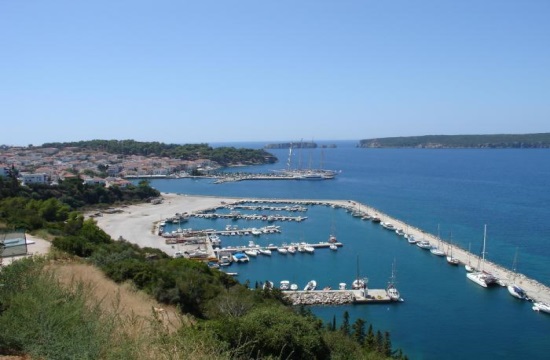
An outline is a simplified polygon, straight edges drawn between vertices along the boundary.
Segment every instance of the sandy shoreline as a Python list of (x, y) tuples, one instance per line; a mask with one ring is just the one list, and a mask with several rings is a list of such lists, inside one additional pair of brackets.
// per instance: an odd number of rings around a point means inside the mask
[[(121, 237), (130, 242), (143, 247), (149, 247), (161, 249), (171, 256), (175, 251), (174, 245), (165, 244), (165, 239), (156, 234), (156, 224), (161, 221), (178, 213), (190, 213), (244, 200), (256, 200), (275, 201), (280, 203), (289, 202), (303, 202), (312, 201), (330, 204), (361, 211), (372, 215), (376, 214), (382, 221), (391, 223), (398, 228), (406, 229), (418, 239), (428, 240), (433, 245), (438, 245), (438, 240), (436, 236), (405, 223), (364, 204), (355, 203), (347, 200), (316, 200), (294, 199), (261, 199), (208, 196), (181, 195), (162, 192), (163, 202), (155, 205), (150, 203), (139, 204), (121, 208), (123, 212), (108, 214), (95, 218), (99, 226), (114, 239)], [(550, 288), (534, 280), (522, 275), (516, 279), (518, 285), (522, 286), (529, 296), (537, 301), (550, 302)], [(512, 279), (513, 274), (510, 270), (493, 263), (486, 261), (484, 269), (505, 282)], [(468, 263), (468, 251), (454, 246), (453, 255), (463, 263)], [(477, 264), (477, 256), (470, 253), (471, 264)], [(447, 250), (449, 244), (441, 240), (441, 246), (443, 250)], [(414, 246), (409, 244), (403, 238), (404, 246)]]

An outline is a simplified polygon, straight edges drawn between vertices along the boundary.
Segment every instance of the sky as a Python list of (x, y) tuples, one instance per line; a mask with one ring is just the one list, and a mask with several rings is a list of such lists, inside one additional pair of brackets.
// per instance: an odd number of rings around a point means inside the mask
[(550, 0), (270, 0), (173, 0), (106, 0), (78, 1), (0, 0), (0, 144), (23, 145), (98, 139), (128, 139), (174, 143), (261, 141), (288, 141), (300, 139), (353, 140), (385, 137), (443, 134), (501, 134), (550, 132)]

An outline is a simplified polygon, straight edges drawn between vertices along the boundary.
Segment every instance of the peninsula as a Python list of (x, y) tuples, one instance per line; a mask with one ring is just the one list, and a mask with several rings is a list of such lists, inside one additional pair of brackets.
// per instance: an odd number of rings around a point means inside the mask
[(433, 135), (402, 137), (393, 137), (366, 139), (360, 140), (358, 147), (365, 148), (550, 148), (550, 133), (538, 133), (534, 134), (504, 134), (482, 135)]

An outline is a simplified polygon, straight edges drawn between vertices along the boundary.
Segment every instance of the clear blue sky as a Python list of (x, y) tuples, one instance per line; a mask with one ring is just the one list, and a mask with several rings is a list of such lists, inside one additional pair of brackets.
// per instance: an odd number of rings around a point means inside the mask
[(182, 143), (231, 141), (266, 141), (306, 139), (348, 139), (435, 134), (470, 134), (550, 132), (550, 0), (310, 0), (218, 0), (173, 1), (111, 0), (76, 1), (0, 0), (0, 144), (22, 145), (93, 139), (130, 139)]

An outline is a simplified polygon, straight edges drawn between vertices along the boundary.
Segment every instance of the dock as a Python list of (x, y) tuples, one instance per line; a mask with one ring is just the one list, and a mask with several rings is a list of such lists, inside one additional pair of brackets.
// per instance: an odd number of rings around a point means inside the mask
[(284, 296), (294, 305), (333, 305), (356, 304), (376, 304), (393, 302), (387, 293), (385, 289), (366, 289), (366, 294), (363, 293), (363, 290), (324, 290), (302, 291), (283, 291)]

